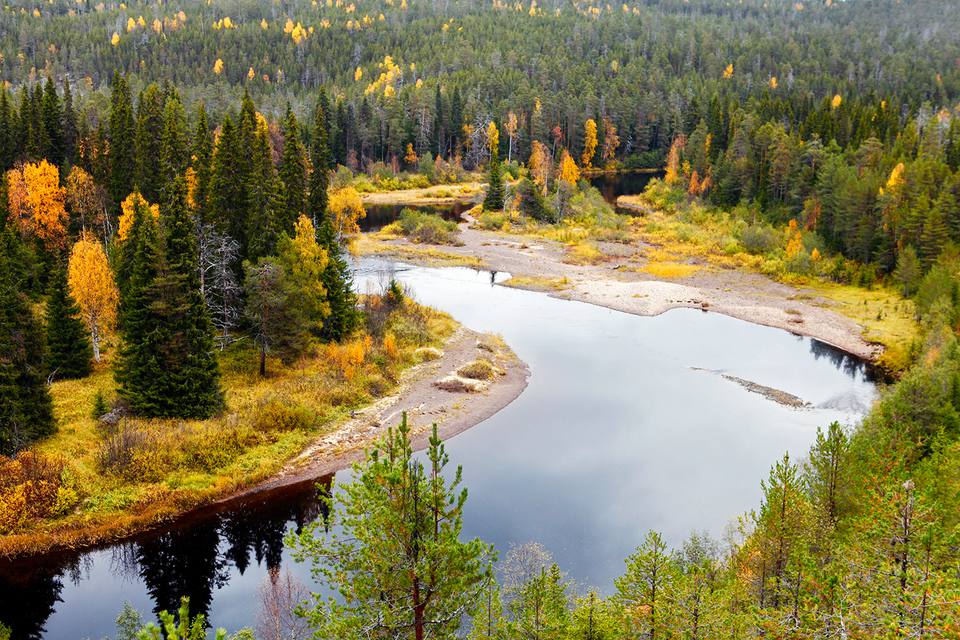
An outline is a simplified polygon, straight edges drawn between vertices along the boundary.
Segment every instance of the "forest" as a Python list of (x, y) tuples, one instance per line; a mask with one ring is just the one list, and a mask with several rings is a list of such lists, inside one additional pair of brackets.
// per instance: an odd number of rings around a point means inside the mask
[[(394, 280), (377, 293), (357, 293), (349, 256), (370, 194), (485, 182), (474, 210), (478, 229), (567, 241), (581, 265), (602, 261), (602, 247), (636, 228), (587, 184), (588, 175), (643, 169), (661, 171), (638, 201), (666, 217), (640, 238), (691, 245), (710, 233), (711, 259), (755, 271), (783, 283), (824, 282), (840, 286), (858, 302), (879, 291), (895, 299), (909, 329), (878, 358), (889, 383), (858, 426), (823, 425), (808, 453), (775, 461), (762, 483), (763, 499), (723, 541), (698, 533), (674, 550), (653, 530), (642, 539), (609, 593), (581, 588), (536, 544), (497, 554), (488, 543), (460, 538), (466, 493), (435, 432), (424, 456), (415, 456), (405, 417), (354, 466), (355, 481), (318, 499), (323, 518), (284, 539), (277, 523), (258, 544), (276, 556), (285, 545), (312, 566), (333, 599), (288, 586), (257, 638), (549, 638), (948, 638), (960, 636), (960, 13), (943, 0), (848, 2), (597, 1), (343, 0), (131, 2), (17, 0), (0, 11), (0, 532), (14, 553), (41, 549), (80, 524), (131, 529), (130, 508), (161, 520), (268, 477), (320, 433), (396, 388), (403, 374), (455, 332), (452, 318), (416, 303)], [(206, 638), (210, 584), (184, 593), (163, 592), (157, 626), (124, 609), (117, 638)], [(455, 244), (456, 225), (408, 210), (391, 229), (427, 245)], [(306, 401), (300, 380), (309, 375), (322, 387), (322, 399)], [(166, 484), (170, 491), (149, 503), (143, 482)], [(13, 627), (12, 637), (39, 637), (41, 630)], [(870, 310), (865, 321), (892, 322)], [(323, 531), (332, 520), (345, 534)]]

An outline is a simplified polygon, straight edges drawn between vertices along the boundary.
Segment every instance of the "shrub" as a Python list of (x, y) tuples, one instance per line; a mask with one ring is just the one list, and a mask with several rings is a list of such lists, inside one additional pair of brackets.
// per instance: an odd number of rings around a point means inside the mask
[(445, 220), (437, 215), (406, 208), (401, 211), (397, 224), (401, 234), (407, 237), (412, 241), (417, 243), (459, 245), (457, 238), (459, 230), (456, 222)]
[(779, 246), (779, 235), (770, 225), (754, 224), (744, 229), (741, 233), (739, 239), (741, 244), (747, 252), (756, 255), (761, 255), (769, 253)]
[(307, 430), (315, 423), (315, 416), (311, 410), (299, 404), (292, 403), (289, 399), (273, 397), (271, 396), (260, 401), (254, 413), (251, 423), (253, 430), (260, 433), (283, 433), (298, 430)]
[(478, 380), (491, 380), (497, 375), (499, 371), (495, 365), (487, 359), (481, 358), (468, 363), (462, 366), (457, 370), (457, 374), (462, 377)]
[(63, 482), (64, 463), (62, 459), (48, 456), (30, 451), (23, 451), (13, 458), (0, 457), (0, 536), (15, 531), (32, 519), (48, 517), (57, 508), (58, 498)]

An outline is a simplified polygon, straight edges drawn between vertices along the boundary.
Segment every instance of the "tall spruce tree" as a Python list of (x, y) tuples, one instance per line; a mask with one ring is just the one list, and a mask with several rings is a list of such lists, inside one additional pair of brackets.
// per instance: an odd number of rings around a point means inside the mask
[(69, 83), (64, 79), (63, 88), (63, 104), (62, 115), (63, 128), (62, 135), (63, 157), (64, 162), (71, 165), (77, 163), (77, 150), (78, 130), (77, 115), (74, 107), (72, 94)]
[(502, 174), (502, 167), (499, 158), (499, 153), (494, 149), (491, 157), (489, 171), (489, 180), (488, 189), (483, 204), (483, 208), (490, 211), (502, 210), (504, 206), (504, 186)]
[(299, 125), (293, 112), (288, 103), (283, 129), (284, 143), (278, 171), (282, 186), (282, 201), (283, 207), (281, 223), (281, 230), (287, 233), (292, 233), (294, 224), (299, 216), (305, 212), (307, 179), (306, 154), (300, 136)]
[(86, 377), (91, 372), (92, 347), (87, 329), (80, 317), (80, 308), (69, 292), (65, 265), (57, 265), (51, 278), (50, 289), (46, 312), (46, 330), (49, 368), (52, 378), (65, 379)]
[(195, 182), (194, 195), (194, 205), (200, 220), (209, 223), (208, 207), (210, 186), (211, 168), (213, 149), (205, 105), (201, 102), (197, 109), (197, 122), (194, 134), (190, 166), (193, 172)]
[(311, 140), (311, 160), (314, 167), (310, 177), (310, 189), (307, 202), (308, 214), (316, 227), (318, 244), (328, 253), (328, 262), (321, 278), (326, 290), (330, 313), (325, 319), (320, 334), (321, 338), (328, 341), (340, 341), (355, 329), (360, 318), (356, 307), (356, 296), (353, 291), (351, 272), (327, 209), (329, 176), (333, 163), (328, 144), (328, 134), (322, 97), (316, 109)]
[(45, 84), (42, 105), (42, 118), (47, 137), (47, 147), (45, 155), (51, 163), (59, 165), (64, 162), (62, 109), (59, 97), (52, 79), (48, 76)]
[(23, 272), (18, 262), (20, 256), (19, 239), (6, 225), (5, 207), (0, 207), (0, 241), (0, 454), (11, 455), (35, 440), (52, 434), (55, 430), (52, 401), (46, 381), (46, 363), (42, 326), (34, 316), (27, 298), (22, 292)]
[(164, 127), (164, 96), (159, 86), (151, 83), (140, 95), (137, 107), (136, 142), (136, 169), (134, 181), (143, 196), (150, 202), (158, 202), (162, 200), (163, 176), (162, 171), (157, 171), (157, 164), (161, 157), (162, 138)]
[(212, 328), (199, 287), (197, 264), (195, 229), (186, 204), (186, 183), (181, 176), (173, 181), (162, 215), (163, 235), (150, 215), (141, 206), (136, 209), (131, 233), (126, 242), (133, 243), (132, 273), (121, 303), (123, 343), (116, 373), (120, 394), (136, 414), (156, 417), (206, 418), (217, 412), (224, 404), (219, 382), (219, 371), (213, 348)]
[(115, 206), (119, 207), (124, 198), (133, 190), (136, 161), (136, 149), (135, 142), (136, 128), (130, 91), (125, 79), (119, 73), (115, 73), (113, 80), (109, 126), (110, 194)]
[(283, 211), (284, 205), (281, 195), (281, 185), (273, 165), (268, 133), (264, 126), (256, 137), (252, 170), (249, 176), (246, 191), (246, 221), (244, 236), (247, 240), (246, 258), (252, 261), (274, 254), (279, 236), (285, 223)]

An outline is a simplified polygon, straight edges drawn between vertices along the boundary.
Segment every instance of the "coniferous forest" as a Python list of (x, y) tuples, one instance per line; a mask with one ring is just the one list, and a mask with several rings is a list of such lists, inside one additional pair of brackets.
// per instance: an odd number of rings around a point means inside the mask
[[(816, 338), (827, 330), (801, 325), (809, 307), (827, 308), (858, 328), (854, 340), (879, 373), (878, 396), (856, 424), (822, 423), (808, 450), (772, 460), (759, 505), (748, 504), (722, 541), (701, 532), (674, 546), (654, 530), (639, 536), (618, 580), (594, 590), (575, 583), (539, 544), (504, 550), (462, 535), (467, 493), (439, 435), (393, 414), (345, 485), (319, 499), (323, 517), (286, 534), (286, 548), (313, 567), (315, 583), (278, 594), (279, 559), (271, 565), (273, 596), (265, 622), (234, 637), (554, 640), (765, 638), (960, 638), (960, 46), (960, 11), (948, 0), (807, 1), (383, 0), (173, 1), (13, 0), (0, 9), (0, 549), (3, 560), (112, 542), (278, 476), (290, 461), (385, 399), (399, 394), (464, 331), (457, 319), (424, 305), (393, 276), (375, 292), (354, 284), (356, 262), (371, 254), (423, 264), (498, 269), (481, 247), (543, 243), (590, 278), (607, 271), (722, 290), (743, 273), (789, 289), (783, 322), (754, 321)], [(204, 639), (212, 589), (201, 598), (169, 590), (153, 624), (125, 607), (116, 637)], [(382, 229), (360, 229), (374, 198), (436, 197), (447, 205), (459, 188), (471, 215), (452, 224), (415, 205)], [(476, 338), (478, 357), (433, 386), (486, 394), (510, 368), (493, 357), (510, 346)], [(605, 202), (589, 178), (643, 171), (654, 177), (644, 191)], [(575, 290), (563, 270), (517, 280), (516, 287), (556, 293)], [(2, 618), (17, 607), (1, 605), (0, 640), (43, 637), (43, 629)], [(625, 247), (639, 247), (647, 262), (634, 264)]]

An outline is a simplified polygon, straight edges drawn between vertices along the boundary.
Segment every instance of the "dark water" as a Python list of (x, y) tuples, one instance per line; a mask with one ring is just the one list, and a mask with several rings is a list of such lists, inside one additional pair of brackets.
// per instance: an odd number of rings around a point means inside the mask
[(633, 195), (642, 193), (651, 179), (663, 176), (662, 172), (655, 171), (602, 173), (593, 175), (588, 178), (591, 185), (597, 188), (608, 203), (615, 205), (617, 198), (622, 195)]
[(406, 208), (422, 211), (439, 215), (444, 219), (459, 222), (461, 213), (469, 209), (473, 205), (463, 202), (457, 202), (447, 205), (422, 205), (418, 206), (396, 205), (365, 205), (366, 216), (358, 222), (362, 231), (376, 231), (399, 219), (401, 211)]
[[(491, 284), (505, 276), (464, 269), (409, 268), (368, 259), (358, 267), (358, 286), (375, 287), (394, 271), (422, 302), (447, 310), (471, 328), (499, 332), (531, 369), (530, 385), (516, 401), (491, 418), (446, 443), (453, 462), (464, 466), (464, 481), (469, 490), (464, 535), (486, 538), (504, 553), (512, 543), (541, 541), (576, 581), (609, 591), (627, 556), (650, 528), (660, 530), (671, 544), (678, 544), (695, 528), (720, 536), (731, 519), (759, 503), (761, 477), (785, 450), (798, 457), (808, 449), (818, 424), (855, 421), (876, 393), (864, 364), (818, 341), (698, 310), (678, 309), (650, 319)], [(292, 561), (282, 545), (283, 532), (321, 516), (312, 482), (237, 507), (191, 519), (169, 531), (105, 549), (0, 568), (0, 619), (15, 628), (17, 637), (98, 638), (113, 633), (113, 621), (126, 600), (150, 619), (153, 611), (174, 607), (180, 594), (190, 595), (195, 609), (208, 613), (213, 624), (231, 629), (255, 624), (259, 587), (282, 566), (311, 586), (309, 568)], [(719, 371), (792, 393), (811, 403), (812, 409), (785, 408), (720, 376)]]

